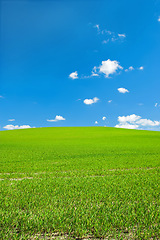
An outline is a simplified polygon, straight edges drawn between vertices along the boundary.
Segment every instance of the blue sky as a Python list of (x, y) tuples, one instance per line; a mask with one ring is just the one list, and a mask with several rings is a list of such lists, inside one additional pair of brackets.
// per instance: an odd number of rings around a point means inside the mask
[(1, 20), (0, 59), (0, 130), (33, 127), (72, 126), (100, 126), (121, 127), (139, 129), (160, 130), (160, 0), (136, 0), (132, 1), (104, 0), (52, 1), (35, 0), (17, 1), (0, 1)]

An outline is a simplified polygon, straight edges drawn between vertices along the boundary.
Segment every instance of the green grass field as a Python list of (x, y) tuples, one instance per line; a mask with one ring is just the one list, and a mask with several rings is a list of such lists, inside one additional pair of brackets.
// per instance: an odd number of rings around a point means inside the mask
[(54, 233), (70, 238), (79, 238), (133, 239), (160, 239), (160, 192), (159, 188), (160, 176), (160, 132), (121, 129), (102, 127), (68, 127), (64, 128), (43, 128), (8, 131), (0, 131), (0, 182), (1, 186), (0, 203), (0, 239), (52, 239)]

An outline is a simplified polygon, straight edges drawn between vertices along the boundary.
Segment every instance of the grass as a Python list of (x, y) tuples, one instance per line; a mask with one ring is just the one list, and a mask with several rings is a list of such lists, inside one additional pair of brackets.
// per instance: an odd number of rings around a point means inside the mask
[(0, 210), (0, 239), (51, 239), (54, 233), (72, 238), (82, 238), (131, 239), (160, 239), (160, 206), (159, 202), (160, 196), (159, 186), (160, 178), (160, 132), (144, 131), (120, 129), (100, 127), (80, 127), (71, 128), (47, 128), (6, 131), (0, 132), (0, 154), (1, 158), (0, 165), (1, 172), (0, 177), (1, 181)]

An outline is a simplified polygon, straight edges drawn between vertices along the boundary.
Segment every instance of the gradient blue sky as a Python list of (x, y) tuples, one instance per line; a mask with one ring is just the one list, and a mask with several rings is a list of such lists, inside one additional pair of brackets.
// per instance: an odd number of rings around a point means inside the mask
[[(135, 0), (131, 1), (125, 0), (100, 0), (56, 1), (8, 0), (0, 0), (1, 23), (0, 56), (0, 130), (16, 128), (21, 128), (24, 124), (33, 127), (64, 126), (115, 126), (131, 128), (160, 130), (160, 4), (160, 0)], [(119, 87), (130, 91), (125, 93), (118, 92)], [(95, 66), (97, 76), (92, 76), (92, 71)], [(77, 70), (78, 78), (72, 79), (69, 75), (74, 77)], [(109, 62), (114, 66), (110, 70)], [(122, 68), (117, 69), (116, 64)], [(109, 71), (108, 76), (105, 71)], [(94, 101), (95, 96), (98, 100)], [(106, 119), (102, 120), (105, 115)]]

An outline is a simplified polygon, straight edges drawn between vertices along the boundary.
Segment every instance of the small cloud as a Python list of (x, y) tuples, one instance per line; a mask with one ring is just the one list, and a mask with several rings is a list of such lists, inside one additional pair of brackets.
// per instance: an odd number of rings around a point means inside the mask
[(46, 121), (51, 122), (55, 122), (59, 121), (66, 120), (66, 119), (59, 115), (56, 115), (55, 119), (50, 119), (49, 121), (49, 119)]
[(4, 98), (1, 94), (0, 97), (0, 98)]
[(8, 119), (8, 121), (13, 122), (11, 121), (15, 121), (15, 119)]
[(104, 40), (103, 39), (102, 44), (107, 44), (109, 42), (109, 38), (108, 40)]
[(160, 15), (158, 18), (158, 22), (160, 22)]
[(108, 103), (111, 103), (112, 101), (113, 100), (108, 100)]
[(99, 68), (99, 72), (103, 73), (107, 79), (111, 74), (117, 73), (115, 72), (119, 69), (123, 69), (123, 67), (119, 65), (119, 62), (115, 60), (113, 61), (112, 61), (109, 59), (105, 61), (102, 61), (102, 63)]
[(95, 124), (98, 124), (98, 121), (95, 121)]
[(139, 106), (145, 105), (142, 103), (138, 103)]
[(125, 69), (125, 72), (132, 71), (135, 69), (133, 68), (135, 67), (131, 66), (127, 69)]
[(107, 119), (106, 118), (105, 116), (103, 117), (102, 118), (103, 121)]
[(94, 99), (85, 99), (83, 102), (85, 103), (83, 104), (90, 105), (99, 101), (100, 100), (96, 97), (92, 98)]
[(125, 38), (127, 36), (124, 34), (119, 34), (117, 35), (121, 38)]
[(27, 125), (20, 125), (22, 126), (14, 125), (7, 125), (2, 128), (9, 130), (20, 129), (24, 129), (31, 128), (31, 126)]
[(159, 106), (158, 105), (158, 103), (155, 103), (155, 107)]
[(134, 70), (133, 66), (130, 66), (129, 69), (130, 71)]
[(72, 79), (78, 79), (78, 72), (76, 71), (74, 72), (73, 72), (68, 76)]
[(120, 93), (124, 93), (123, 94), (127, 92), (129, 93), (130, 92), (126, 89), (124, 88), (119, 88), (117, 89)]
[(98, 69), (95, 65), (93, 69), (92, 68), (92, 72), (91, 76), (99, 76), (98, 72), (97, 74), (97, 69)]
[(137, 69), (142, 70), (145, 68), (142, 66)]
[(100, 30), (100, 28), (99, 24), (94, 25), (94, 28), (98, 28), (96, 29)]

